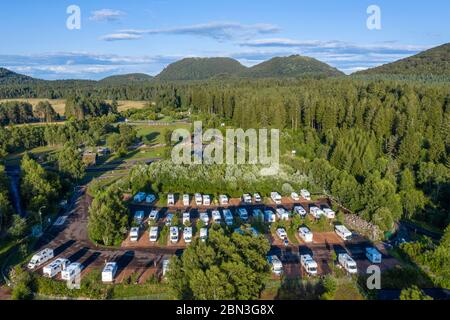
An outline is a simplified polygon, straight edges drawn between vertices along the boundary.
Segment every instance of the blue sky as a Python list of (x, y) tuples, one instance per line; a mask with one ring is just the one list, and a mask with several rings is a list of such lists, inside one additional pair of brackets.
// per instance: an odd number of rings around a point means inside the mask
[[(2, 43), (0, 47), (0, 66), (25, 74), (44, 79), (65, 79), (70, 78), (99, 79), (109, 75), (133, 72), (141, 72), (154, 75), (160, 72), (168, 64), (184, 57), (198, 56), (202, 57), (223, 56), (235, 58), (245, 65), (250, 66), (276, 56), (296, 54), (311, 56), (328, 63), (347, 73), (393, 61), (450, 41), (450, 0), (425, 1), (387, 0), (253, 0), (130, 0), (126, 1), (66, 0), (2, 1), (0, 5), (0, 32)], [(67, 9), (71, 5), (77, 5), (81, 11), (81, 30), (70, 30), (66, 27)], [(366, 11), (370, 5), (377, 5), (381, 11), (381, 30), (369, 30), (365, 24), (369, 15)]]

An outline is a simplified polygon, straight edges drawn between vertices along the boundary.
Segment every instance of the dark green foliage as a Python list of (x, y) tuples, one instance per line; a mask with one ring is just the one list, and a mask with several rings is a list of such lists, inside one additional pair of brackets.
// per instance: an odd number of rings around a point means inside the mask
[(74, 96), (76, 97), (71, 97), (66, 100), (66, 104), (65, 115), (68, 118), (73, 118), (78, 120), (82, 120), (88, 117), (96, 117), (106, 115), (110, 113), (117, 113), (117, 109), (114, 109), (113, 106), (100, 99), (96, 98), (92, 98), (81, 96)]
[(59, 119), (59, 115), (56, 113), (51, 104), (47, 101), (40, 101), (36, 106), (33, 111), (34, 115), (37, 119), (39, 119), (44, 122), (51, 122), (55, 121)]
[(430, 296), (426, 295), (423, 291), (416, 286), (414, 284), (414, 286), (407, 288), (403, 289), (400, 294), (400, 300), (433, 300)]
[(153, 80), (153, 77), (149, 75), (141, 73), (131, 73), (133, 74), (128, 74), (118, 75), (107, 77), (101, 80), (100, 81), (101, 84), (114, 85), (128, 85), (131, 83), (138, 83), (147, 82)]
[(26, 102), (16, 101), (12, 101), (8, 102), (0, 103), (0, 125), (18, 124), (31, 122), (35, 120), (33, 113), (32, 105)]

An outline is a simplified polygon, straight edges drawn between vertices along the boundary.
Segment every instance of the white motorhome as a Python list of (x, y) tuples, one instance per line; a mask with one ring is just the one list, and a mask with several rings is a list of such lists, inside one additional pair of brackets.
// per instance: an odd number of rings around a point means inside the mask
[(149, 215), (149, 219), (150, 221), (154, 221), (158, 220), (159, 216), (159, 211), (157, 210), (152, 210)]
[(282, 203), (282, 199), (281, 195), (277, 192), (272, 192), (271, 194), (271, 198), (275, 203), (276, 204), (280, 204)]
[(62, 271), (66, 269), (69, 264), (70, 266), (70, 261), (67, 259), (59, 258), (47, 265), (43, 268), (43, 274), (45, 277), (52, 278)]
[(102, 271), (102, 282), (107, 283), (109, 283), (113, 282), (118, 269), (118, 264), (115, 262), (107, 262), (105, 266)]
[(199, 217), (201, 221), (203, 221), (204, 224), (207, 225), (209, 224), (209, 217), (207, 212), (202, 212), (201, 214), (200, 212), (200, 217)]
[(190, 198), (189, 194), (184, 194), (183, 197), (183, 206), (188, 207), (190, 204)]
[(336, 215), (335, 211), (331, 210), (333, 209), (327, 208), (323, 208), (324, 215), (329, 219), (334, 219)]
[(382, 256), (380, 252), (375, 248), (373, 247), (367, 247), (366, 250), (366, 256), (368, 260), (372, 263), (374, 263), (378, 264), (382, 262)]
[(305, 189), (302, 189), (300, 192), (301, 197), (308, 201), (311, 201), (311, 195), (309, 191)]
[(238, 211), (239, 218), (243, 221), (247, 221), (248, 219), (248, 213), (246, 209), (244, 208), (239, 208)]
[(305, 254), (307, 255), (301, 255), (300, 260), (301, 260), (301, 264), (302, 266), (309, 275), (316, 275), (318, 271), (318, 266), (317, 264), (309, 254)]
[(259, 209), (254, 209), (252, 214), (254, 219), (262, 221), (264, 218), (263, 212)]
[(277, 208), (276, 211), (277, 218), (280, 220), (289, 220), (289, 212), (283, 208)]
[(283, 266), (281, 260), (275, 255), (273, 255), (268, 257), (268, 261), (271, 266), (272, 271), (275, 275), (280, 276), (283, 272)]
[(146, 198), (146, 193), (142, 192), (140, 192), (135, 195), (133, 200), (135, 201), (133, 202), (143, 202)]
[(203, 243), (204, 242), (207, 240), (208, 236), (208, 229), (206, 228), (201, 228), (200, 231), (200, 239)]
[(312, 242), (313, 240), (313, 233), (306, 227), (300, 227), (298, 231), (300, 237), (303, 241), (308, 242)]
[(203, 195), (203, 205), (206, 206), (210, 206), (211, 204), (211, 199), (209, 195)]
[(178, 227), (171, 227), (170, 230), (170, 241), (173, 243), (177, 243), (179, 239), (179, 232)]
[(277, 236), (282, 240), (288, 239), (287, 238), (287, 234), (285, 229), (283, 228), (278, 228), (276, 231)]
[(131, 227), (130, 234), (130, 241), (133, 242), (137, 242), (139, 238), (140, 232), (140, 228), (138, 227), (133, 227), (132, 229)]
[(357, 265), (355, 261), (346, 253), (342, 253), (344, 254), (339, 254), (338, 259), (339, 264), (349, 273), (354, 274), (358, 273), (357, 272)]
[(28, 264), (28, 269), (32, 270), (40, 266), (48, 261), (54, 257), (54, 253), (53, 249), (47, 248), (46, 248), (41, 251), (37, 253), (33, 256)]
[(149, 241), (152, 242), (156, 242), (158, 240), (158, 236), (159, 230), (157, 226), (154, 226), (150, 228), (149, 233)]
[(276, 221), (276, 214), (271, 210), (265, 210), (264, 213), (264, 218), (266, 223), (272, 223)]
[(195, 202), (197, 206), (201, 206), (203, 203), (203, 198), (201, 194), (197, 193), (195, 195)]
[(191, 217), (190, 218), (190, 213), (188, 212), (184, 212), (183, 215), (182, 221), (183, 225), (185, 225), (189, 223), (190, 223)]
[(170, 193), (171, 194), (168, 194), (167, 200), (167, 204), (168, 206), (172, 206), (175, 205), (175, 198), (174, 194)]
[(219, 201), (220, 205), (228, 205), (229, 201), (227, 196), (225, 195), (220, 195), (219, 197)]
[(259, 193), (255, 193), (253, 196), (255, 204), (256, 202), (257, 204), (262, 202), (262, 198)]
[(294, 212), (302, 217), (305, 217), (307, 214), (307, 212), (304, 207), (299, 205), (300, 206), (295, 206), (294, 208)]
[(324, 214), (323, 210), (322, 210), (316, 206), (311, 206), (310, 209), (310, 213), (314, 218), (319, 219), (320, 219), (323, 214), (324, 216)]
[(215, 223), (221, 223), (221, 216), (220, 211), (216, 210), (213, 210), (212, 213), (212, 221)]
[(225, 223), (229, 226), (231, 226), (234, 222), (233, 216), (231, 211), (228, 209), (224, 209), (223, 212)]
[(145, 199), (146, 203), (150, 204), (155, 202), (156, 200), (156, 196), (152, 194), (148, 194), (150, 195), (147, 195), (146, 200)]
[(78, 275), (80, 274), (83, 268), (83, 265), (80, 263), (74, 262), (76, 263), (71, 263), (65, 270), (61, 271), (61, 276), (62, 280), (71, 281)]
[(250, 194), (244, 194), (242, 198), (243, 203), (246, 204), (252, 204), (252, 196), (251, 198)]
[(335, 231), (337, 235), (345, 241), (348, 241), (352, 239), (352, 233), (343, 225), (336, 225), (335, 227)]
[(300, 199), (299, 195), (295, 192), (292, 192), (291, 195), (292, 200), (297, 201), (301, 200)]
[(183, 232), (183, 237), (185, 242), (187, 243), (191, 243), (192, 241), (192, 231), (193, 231), (192, 227), (186, 227)]

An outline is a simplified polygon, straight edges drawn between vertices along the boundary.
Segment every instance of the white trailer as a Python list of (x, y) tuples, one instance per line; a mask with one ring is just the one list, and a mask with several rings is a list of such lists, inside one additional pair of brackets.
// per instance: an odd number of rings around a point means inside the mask
[(224, 209), (223, 212), (225, 223), (229, 226), (230, 226), (234, 223), (234, 219), (232, 213), (229, 209)]
[(152, 210), (149, 215), (149, 219), (150, 221), (154, 221), (158, 220), (159, 216), (159, 211), (157, 210)]
[(278, 228), (276, 231), (277, 236), (282, 240), (288, 239), (287, 238), (287, 234), (285, 229), (283, 228)]
[(190, 198), (189, 194), (184, 194), (183, 197), (183, 206), (188, 207), (190, 204)]
[(183, 232), (183, 237), (185, 242), (187, 243), (191, 243), (192, 241), (192, 235), (193, 231), (192, 227), (186, 227)]
[(301, 197), (308, 201), (311, 201), (311, 195), (309, 191), (305, 189), (302, 189), (300, 192)]
[(300, 238), (304, 240), (302, 241), (308, 242), (312, 242), (313, 240), (313, 233), (306, 227), (300, 227), (298, 231)]
[(152, 242), (156, 242), (158, 239), (159, 230), (157, 226), (154, 226), (150, 228), (149, 233), (149, 241)]
[(228, 205), (229, 201), (227, 196), (225, 195), (220, 195), (219, 197), (219, 201), (220, 205)]
[(345, 241), (348, 241), (352, 239), (352, 233), (343, 225), (336, 225), (335, 227), (335, 231), (337, 235)]
[(366, 250), (366, 256), (368, 260), (372, 263), (374, 263), (378, 264), (382, 262), (382, 256), (380, 252), (375, 248), (373, 247), (367, 247)]
[(302, 217), (305, 217), (307, 214), (307, 212), (304, 207), (299, 205), (300, 206), (295, 206), (294, 208), (294, 212)]
[(67, 259), (61, 258), (59, 258), (47, 265), (43, 268), (43, 274), (45, 277), (52, 278), (62, 271), (66, 269), (69, 264), (70, 266), (70, 261)]
[(107, 262), (105, 266), (102, 271), (102, 282), (107, 283), (109, 283), (113, 282), (118, 269), (118, 264), (115, 262)]
[(248, 219), (248, 213), (246, 209), (244, 208), (239, 208), (238, 211), (239, 218), (243, 221), (247, 221)]
[(253, 196), (255, 204), (256, 202), (257, 204), (262, 202), (262, 198), (259, 193), (255, 193)]
[(334, 219), (336, 215), (335, 211), (331, 210), (333, 209), (327, 208), (323, 208), (324, 215), (329, 219)]
[(271, 194), (271, 198), (274, 202), (276, 204), (280, 204), (282, 203), (282, 199), (281, 195), (277, 192), (272, 192)]
[(250, 194), (244, 194), (242, 198), (243, 203), (246, 204), (252, 204), (252, 196), (251, 198)]
[(346, 253), (342, 253), (344, 254), (339, 254), (338, 259), (339, 264), (349, 273), (352, 274), (356, 274), (357, 272), (357, 265), (355, 261)]
[(62, 280), (70, 281), (74, 280), (76, 276), (80, 275), (81, 272), (83, 268), (83, 265), (80, 263), (74, 262), (76, 263), (71, 263), (66, 269), (61, 272), (61, 276)]
[(203, 195), (203, 205), (206, 206), (210, 206), (211, 204), (211, 199), (209, 195)]
[(316, 275), (318, 271), (318, 266), (316, 262), (309, 254), (305, 254), (307, 255), (301, 255), (300, 260), (301, 260), (301, 264), (302, 266), (309, 275)]
[(291, 195), (292, 200), (297, 201), (301, 200), (300, 199), (299, 195), (295, 192), (292, 192)]
[(188, 212), (184, 212), (183, 215), (182, 221), (183, 225), (185, 225), (189, 223), (190, 223), (191, 217), (190, 218), (190, 213)]
[(171, 227), (170, 230), (170, 241), (173, 243), (177, 243), (179, 240), (179, 232), (178, 227)]
[(280, 220), (289, 220), (289, 212), (283, 208), (277, 208), (276, 211), (277, 218)]
[(215, 223), (221, 223), (221, 216), (220, 211), (216, 210), (213, 210), (212, 213), (212, 221)]
[(145, 199), (146, 203), (151, 204), (155, 202), (156, 200), (156, 196), (153, 194), (149, 194), (148, 196), (147, 194), (146, 201)]
[(134, 202), (139, 202), (139, 203), (144, 201), (146, 198), (146, 193), (142, 192), (137, 193), (134, 197)]
[(315, 206), (311, 206), (310, 209), (310, 213), (314, 218), (319, 219), (320, 219), (322, 215), (324, 215), (323, 209), (322, 211), (319, 207)]
[(208, 236), (208, 229), (206, 228), (201, 228), (200, 231), (200, 239), (203, 243), (204, 242), (207, 240)]
[(167, 204), (168, 206), (172, 206), (175, 205), (175, 198), (174, 194), (170, 193), (171, 194), (168, 194), (167, 200)]
[(195, 195), (195, 202), (197, 206), (201, 206), (203, 203), (203, 198), (201, 194), (197, 193)]
[(266, 223), (272, 223), (276, 221), (276, 217), (275, 213), (271, 210), (265, 210), (264, 213), (264, 218)]
[(281, 260), (275, 255), (273, 255), (268, 257), (268, 261), (271, 266), (271, 269), (274, 274), (278, 276), (280, 276), (283, 272), (283, 266)]
[(209, 217), (207, 212), (202, 212), (201, 214), (200, 212), (200, 217), (199, 217), (201, 221), (203, 221), (204, 224), (207, 225), (209, 224)]
[(28, 269), (32, 270), (40, 266), (48, 261), (54, 257), (54, 253), (53, 249), (47, 248), (46, 248), (41, 251), (37, 253), (33, 256), (28, 264)]
[(140, 228), (138, 227), (133, 227), (132, 229), (131, 227), (130, 234), (130, 241), (133, 242), (137, 242), (139, 238), (140, 232)]

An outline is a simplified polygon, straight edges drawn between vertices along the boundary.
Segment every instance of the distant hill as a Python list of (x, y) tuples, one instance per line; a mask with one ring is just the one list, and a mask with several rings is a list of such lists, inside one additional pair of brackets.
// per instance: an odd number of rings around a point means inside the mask
[(100, 83), (105, 84), (123, 84), (141, 82), (146, 82), (150, 81), (154, 79), (155, 78), (151, 76), (146, 74), (140, 73), (133, 73), (131, 74), (127, 74), (110, 76), (100, 80)]
[(370, 69), (354, 73), (354, 75), (394, 75), (417, 76), (450, 76), (450, 43), (448, 43), (443, 45), (427, 50), (413, 56), (377, 67)]
[(28, 76), (16, 73), (7, 69), (3, 68), (0, 67), (0, 84), (4, 85), (19, 84), (34, 82), (38, 81), (38, 80)]
[(216, 57), (218, 58), (186, 58), (171, 64), (164, 69), (156, 78), (159, 80), (203, 80), (215, 77), (229, 75), (235, 75), (247, 69), (236, 60), (229, 58)]
[(276, 57), (247, 69), (247, 70), (240, 75), (251, 78), (262, 78), (267, 77), (280, 78), (291, 77), (314, 76), (340, 76), (345, 74), (340, 71), (314, 58), (297, 55), (293, 55), (288, 57)]

